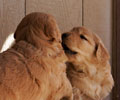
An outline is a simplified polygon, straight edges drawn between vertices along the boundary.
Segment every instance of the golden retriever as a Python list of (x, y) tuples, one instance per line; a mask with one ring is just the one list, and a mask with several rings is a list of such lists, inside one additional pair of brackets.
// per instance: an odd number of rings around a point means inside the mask
[(53, 16), (47, 14), (36, 12), (28, 15), (21, 21), (16, 30), (14, 35), (16, 43), (9, 49), (6, 51), (0, 54), (0, 100), (59, 100), (63, 98), (64, 99), (72, 100), (72, 87), (66, 75), (66, 67), (65, 63), (67, 59), (66, 55), (65, 55), (61, 45), (61, 35), (55, 20)]
[[(73, 100), (101, 100), (105, 98), (110, 92), (112, 88), (114, 83), (111, 73), (111, 68), (109, 62), (109, 55), (106, 49), (98, 36), (97, 36), (90, 31), (83, 27), (76, 27), (71, 30), (72, 31), (67, 32), (62, 35), (62, 44), (66, 54), (69, 60), (68, 61), (66, 64), (67, 64), (67, 71), (68, 77), (71, 82), (71, 83), (74, 88), (75, 99)], [(79, 96), (75, 94), (75, 93), (79, 94)], [(78, 88), (79, 90), (79, 91), (77, 90)]]

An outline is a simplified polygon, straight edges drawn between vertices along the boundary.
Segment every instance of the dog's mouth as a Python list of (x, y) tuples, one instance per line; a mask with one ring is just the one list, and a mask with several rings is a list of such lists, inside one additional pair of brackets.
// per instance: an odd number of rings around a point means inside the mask
[(67, 53), (73, 55), (77, 54), (77, 52), (75, 51), (73, 51), (69, 48), (68, 47), (64, 42), (62, 42), (62, 46), (66, 54)]

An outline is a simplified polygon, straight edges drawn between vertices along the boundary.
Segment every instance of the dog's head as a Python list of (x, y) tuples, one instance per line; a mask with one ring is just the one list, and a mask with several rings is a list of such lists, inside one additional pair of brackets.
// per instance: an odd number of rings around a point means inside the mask
[(83, 27), (77, 27), (73, 28), (70, 32), (63, 33), (62, 36), (62, 44), (66, 54), (68, 57), (70, 61), (74, 61), (78, 60), (77, 61), (81, 60), (82, 57), (84, 57), (84, 59), (88, 59), (88, 60), (92, 58), (92, 60), (93, 60), (98, 63), (102, 63), (108, 61), (109, 59), (109, 55), (106, 49), (100, 39), (94, 34), (85, 28)]
[(48, 45), (46, 44), (49, 44), (60, 43), (61, 39), (61, 35), (59, 29), (53, 16), (43, 13), (35, 12), (33, 13), (32, 13), (23, 18), (22, 20), (18, 26), (15, 32), (14, 37), (16, 40), (16, 42), (18, 42), (22, 40), (26, 41), (26, 42), (30, 43), (35, 46), (39, 48), (39, 46), (42, 44), (40, 43)]

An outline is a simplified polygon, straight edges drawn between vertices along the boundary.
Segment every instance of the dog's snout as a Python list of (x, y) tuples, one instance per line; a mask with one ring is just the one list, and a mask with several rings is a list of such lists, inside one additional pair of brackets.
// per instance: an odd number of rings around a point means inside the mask
[(68, 33), (64, 33), (63, 35), (62, 33), (62, 39), (64, 39), (68, 37), (70, 35)]

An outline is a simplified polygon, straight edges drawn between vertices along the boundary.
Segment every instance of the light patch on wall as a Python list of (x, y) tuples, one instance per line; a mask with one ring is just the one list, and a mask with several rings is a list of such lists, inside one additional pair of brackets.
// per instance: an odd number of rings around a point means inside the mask
[(14, 33), (13, 33), (9, 35), (6, 39), (0, 51), (0, 53), (4, 51), (5, 51), (11, 47), (15, 40), (14, 37)]

